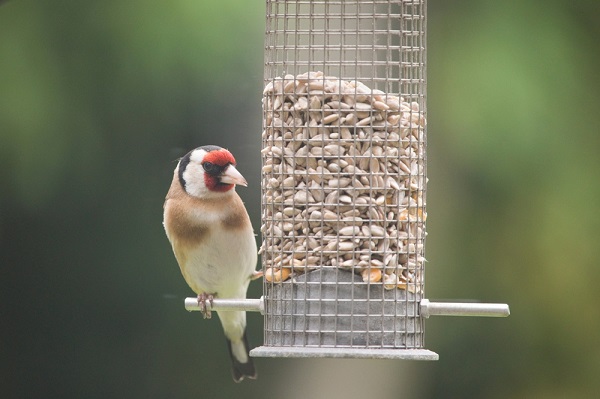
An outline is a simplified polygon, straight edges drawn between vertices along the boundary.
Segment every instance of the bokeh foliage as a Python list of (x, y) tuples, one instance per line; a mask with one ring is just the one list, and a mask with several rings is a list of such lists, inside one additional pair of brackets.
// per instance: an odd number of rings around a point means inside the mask
[[(0, 6), (0, 318), (0, 397), (15, 397), (248, 397), (340, 396), (345, 392), (378, 392), (380, 397), (583, 398), (600, 391), (599, 235), (600, 227), (600, 95), (599, 74), (600, 5), (596, 0), (499, 2), (490, 0), (429, 1), (428, 46), (428, 189), (427, 294), (431, 299), (460, 299), (510, 303), (512, 316), (502, 320), (439, 318), (427, 322), (427, 347), (441, 354), (439, 363), (385, 362), (381, 363), (258, 359), (259, 381), (236, 386), (230, 380), (225, 346), (217, 320), (209, 323), (183, 311), (181, 299), (191, 294), (180, 275), (161, 226), (162, 205), (177, 157), (200, 144), (218, 144), (231, 149), (251, 187), (239, 190), (259, 230), (259, 167), (264, 3), (259, 0), (98, 1), (10, 1)], [(260, 345), (262, 322), (258, 315), (249, 315), (249, 334), (253, 345)], [(391, 378), (361, 382), (360, 376), (383, 366)], [(260, 284), (253, 284), (250, 297), (260, 296)], [(309, 379), (320, 373), (327, 377), (313, 383)]]

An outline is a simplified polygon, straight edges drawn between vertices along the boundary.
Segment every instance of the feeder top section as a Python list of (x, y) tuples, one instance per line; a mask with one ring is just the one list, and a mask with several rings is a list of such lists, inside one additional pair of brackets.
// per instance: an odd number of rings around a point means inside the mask
[(265, 45), (265, 80), (290, 74), (295, 76), (308, 71), (322, 71), (327, 76), (335, 76), (345, 80), (360, 80), (371, 88), (398, 95), (410, 91), (408, 85), (424, 84), (425, 50), (425, 1), (392, 0), (388, 1), (324, 1), (316, 0), (294, 1), (268, 0), (267, 5)]

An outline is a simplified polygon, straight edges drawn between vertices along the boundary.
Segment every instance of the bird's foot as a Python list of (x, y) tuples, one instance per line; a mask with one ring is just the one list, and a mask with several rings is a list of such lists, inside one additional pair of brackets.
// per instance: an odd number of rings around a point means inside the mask
[(251, 274), (250, 279), (252, 281), (258, 279), (262, 277), (263, 277), (263, 271), (255, 271)]
[(207, 309), (206, 302), (207, 299), (210, 303), (212, 309), (214, 297), (214, 295), (212, 294), (201, 293), (203, 294), (199, 294), (197, 299), (199, 305), (201, 309), (201, 313), (203, 314), (204, 319), (210, 319), (212, 316), (211, 309), (208, 308)]

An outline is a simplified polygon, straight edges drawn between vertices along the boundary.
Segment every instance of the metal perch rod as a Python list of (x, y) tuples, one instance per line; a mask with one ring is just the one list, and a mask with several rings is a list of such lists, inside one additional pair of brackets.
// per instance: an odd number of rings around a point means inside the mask
[[(445, 316), (469, 316), (492, 317), (507, 317), (510, 313), (508, 304), (484, 303), (461, 303), (439, 302), (431, 302), (427, 299), (422, 299), (420, 303), (420, 310), (421, 316), (427, 318), (440, 315)], [(264, 299), (262, 297), (258, 299), (214, 299), (212, 304), (208, 299), (205, 303), (207, 310), (222, 311), (248, 311), (264, 313)], [(189, 311), (200, 311), (201, 309), (197, 298), (191, 297), (185, 299), (185, 308)]]
[[(208, 300), (205, 301), (206, 309), (213, 311), (248, 311), (264, 313), (264, 302), (262, 297), (259, 299), (219, 299), (215, 298), (212, 303)], [(202, 311), (198, 299), (193, 297), (185, 298), (185, 309), (189, 311)]]
[(437, 315), (448, 316), (469, 316), (492, 317), (507, 317), (510, 313), (509, 306), (506, 304), (488, 303), (461, 303), (439, 302), (431, 302), (427, 299), (421, 299), (420, 306), (421, 315), (426, 318)]

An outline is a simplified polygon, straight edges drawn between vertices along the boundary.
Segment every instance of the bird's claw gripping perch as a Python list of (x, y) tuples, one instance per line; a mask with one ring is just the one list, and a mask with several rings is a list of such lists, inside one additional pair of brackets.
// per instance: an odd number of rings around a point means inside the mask
[(211, 309), (207, 309), (206, 302), (207, 299), (210, 303), (212, 309), (214, 297), (214, 295), (204, 293), (199, 295), (198, 296), (198, 303), (201, 309), (201, 313), (203, 314), (204, 319), (211, 319), (212, 316)]

